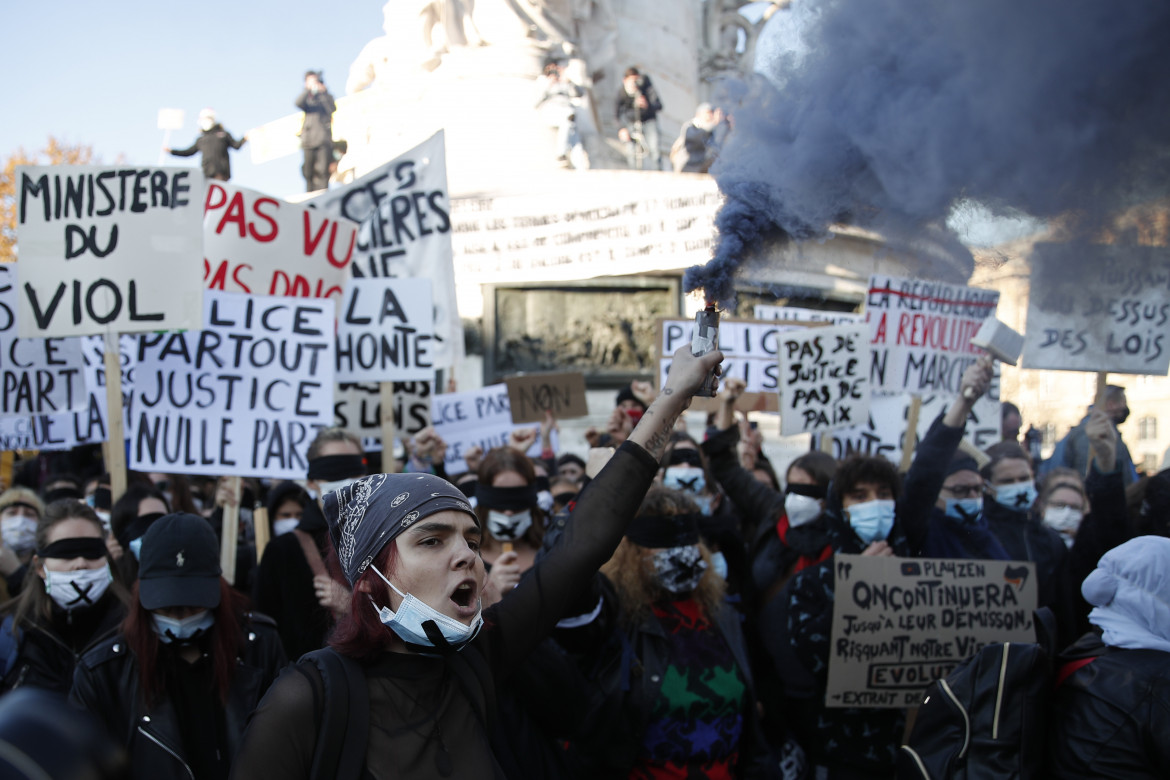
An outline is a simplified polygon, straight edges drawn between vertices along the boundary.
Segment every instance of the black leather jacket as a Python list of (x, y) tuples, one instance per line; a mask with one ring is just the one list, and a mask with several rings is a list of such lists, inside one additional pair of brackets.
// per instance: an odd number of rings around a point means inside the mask
[[(104, 722), (114, 738), (128, 750), (134, 780), (195, 780), (185, 755), (174, 702), (164, 692), (162, 700), (148, 709), (143, 705), (136, 660), (127, 647), (124, 637), (119, 634), (85, 654), (78, 665), (70, 698), (71, 703), (93, 713)], [(247, 617), (244, 629), (244, 644), (232, 682), (225, 712), (226, 735), (230, 756), (237, 753), (248, 717), (287, 661), (273, 621), (266, 616), (251, 612)]]
[(1051, 710), (1053, 720), (1049, 732), (1049, 768), (1052, 777), (1076, 780), (1082, 778), (1121, 778), (1139, 780), (1170, 777), (1170, 653), (1149, 649), (1127, 649), (1105, 646), (1096, 634), (1088, 634), (1060, 655), (1061, 664), (1095, 656), (1091, 662), (1073, 671), (1057, 689)]

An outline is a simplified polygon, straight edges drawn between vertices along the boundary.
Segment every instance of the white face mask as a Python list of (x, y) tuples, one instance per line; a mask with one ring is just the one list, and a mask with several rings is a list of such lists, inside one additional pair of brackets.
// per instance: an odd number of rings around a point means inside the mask
[(23, 515), (18, 515), (0, 519), (0, 536), (5, 546), (9, 547), (12, 551), (19, 555), (31, 552), (36, 548), (36, 530), (38, 521), (34, 518)]
[(340, 480), (327, 482), (318, 482), (318, 492), (317, 497), (323, 499), (326, 494), (352, 484), (363, 477), (352, 477)]
[(203, 117), (205, 118), (200, 118), (199, 123), (201, 130), (206, 131), (210, 130), (215, 124), (215, 119), (210, 117)]
[(376, 567), (372, 566), (372, 570), (396, 593), (403, 598), (397, 613), (384, 606), (380, 607), (371, 601), (378, 613), (380, 621), (406, 643), (424, 647), (436, 647), (423, 628), (423, 622), (433, 621), (448, 644), (457, 648), (467, 643), (477, 634), (483, 623), (482, 614), (482, 599), (477, 602), (477, 612), (469, 626), (440, 612), (411, 594), (405, 594), (392, 584)]
[(45, 591), (61, 608), (68, 611), (92, 606), (103, 596), (112, 580), (112, 576), (108, 563), (99, 568), (68, 571), (56, 571), (45, 569)]
[(286, 518), (276, 520), (273, 524), (273, 532), (275, 536), (283, 535), (296, 529), (300, 522), (299, 518)]
[(1046, 507), (1043, 517), (1044, 524), (1065, 535), (1074, 535), (1083, 518), (1083, 513), (1071, 507)]
[(490, 534), (497, 540), (510, 541), (518, 539), (528, 531), (532, 524), (532, 517), (531, 510), (525, 510), (509, 516), (503, 512), (495, 510), (489, 510), (487, 521), (487, 526)]
[(785, 497), (785, 510), (789, 523), (789, 527), (798, 527), (816, 518), (822, 510), (820, 500), (815, 498), (794, 493), (788, 493)]

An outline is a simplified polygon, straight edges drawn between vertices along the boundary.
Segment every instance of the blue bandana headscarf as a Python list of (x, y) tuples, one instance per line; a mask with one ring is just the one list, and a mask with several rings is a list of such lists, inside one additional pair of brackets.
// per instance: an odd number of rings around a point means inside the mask
[(479, 521), (462, 492), (445, 480), (429, 474), (378, 474), (362, 478), (323, 497), (323, 509), (330, 535), (346, 578), (352, 587), (384, 546), (418, 520), (443, 511), (451, 510), (464, 512)]

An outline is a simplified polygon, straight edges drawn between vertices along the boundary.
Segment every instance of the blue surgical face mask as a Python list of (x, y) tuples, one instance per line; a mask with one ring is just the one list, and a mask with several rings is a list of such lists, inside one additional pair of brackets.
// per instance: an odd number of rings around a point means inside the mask
[(423, 628), (423, 622), (433, 621), (449, 645), (458, 648), (474, 638), (483, 624), (482, 613), (482, 599), (478, 604), (478, 611), (469, 626), (440, 612), (410, 594), (405, 594), (392, 584), (375, 566), (369, 567), (396, 593), (404, 599), (396, 612), (385, 606), (373, 605), (378, 612), (380, 621), (389, 628), (406, 643), (424, 647), (436, 647)]
[(129, 544), (130, 551), (136, 560), (140, 560), (140, 554), (142, 545), (143, 537), (139, 537), (130, 541)]
[(710, 555), (711, 567), (716, 574), (721, 578), (726, 580), (728, 575), (728, 565), (725, 557), (722, 552), (712, 552)]
[(185, 643), (190, 642), (198, 638), (208, 631), (214, 624), (214, 614), (208, 610), (202, 610), (186, 618), (176, 619), (154, 612), (152, 616), (155, 631), (159, 636), (160, 641), (167, 643)]
[(997, 503), (1009, 509), (1024, 512), (1030, 510), (1037, 497), (1037, 492), (1033, 482), (1023, 482), (997, 486), (995, 490), (995, 498)]
[(668, 488), (692, 494), (700, 494), (706, 489), (705, 476), (702, 469), (694, 466), (681, 465), (667, 467), (664, 472), (663, 485)]
[(710, 516), (712, 512), (712, 496), (691, 496), (692, 500), (696, 503), (701, 514), (705, 516)]
[(855, 533), (867, 544), (880, 540), (885, 540), (892, 529), (895, 513), (895, 501), (881, 499), (852, 505), (845, 510), (848, 516), (849, 522)]
[(946, 508), (945, 512), (946, 516), (965, 523), (973, 523), (982, 511), (983, 501), (981, 497), (953, 499), (945, 499)]
[(300, 523), (300, 518), (282, 518), (273, 522), (273, 532), (274, 536), (279, 536), (294, 531)]

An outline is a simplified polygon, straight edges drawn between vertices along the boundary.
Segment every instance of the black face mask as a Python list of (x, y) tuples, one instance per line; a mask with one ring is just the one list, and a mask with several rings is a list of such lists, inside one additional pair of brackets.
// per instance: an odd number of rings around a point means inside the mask
[(1116, 425), (1121, 425), (1127, 420), (1130, 414), (1130, 410), (1128, 406), (1125, 406), (1115, 412), (1113, 420)]

